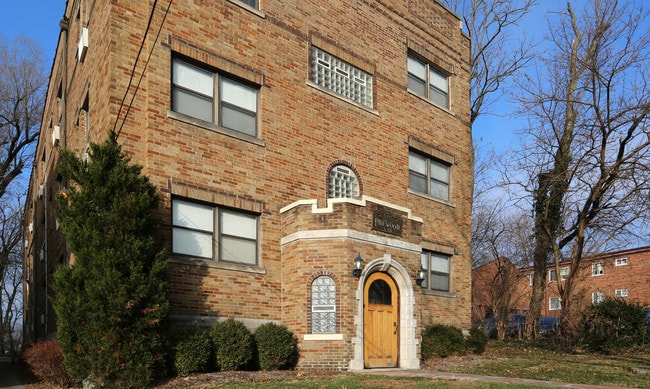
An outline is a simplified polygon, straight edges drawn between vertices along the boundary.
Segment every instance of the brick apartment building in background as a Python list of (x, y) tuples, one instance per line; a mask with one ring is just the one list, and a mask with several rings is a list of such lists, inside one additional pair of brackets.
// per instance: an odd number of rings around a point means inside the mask
[(376, 367), (419, 368), (421, 329), (436, 322), (466, 329), (470, 328), (470, 223), (473, 161), (469, 114), (469, 38), (461, 32), (460, 18), (434, 0), (388, 1), (249, 1), (227, 0), (206, 1), (68, 0), (63, 15), (25, 212), (25, 340), (31, 342), (56, 335), (56, 321), (48, 299), (54, 268), (71, 264), (56, 218), (54, 195), (66, 186), (55, 170), (61, 146), (86, 159), (89, 143), (102, 143), (113, 128), (123, 149), (159, 189), (164, 225), (160, 232), (168, 243), (171, 320), (177, 326), (206, 325), (232, 317), (253, 329), (266, 322), (283, 323), (298, 337), (300, 352), (299, 368), (354, 370)]
[[(607, 298), (621, 298), (645, 308), (650, 308), (650, 246), (600, 254), (584, 258), (578, 270), (577, 279), (572, 297), (574, 303), (584, 309)], [(472, 320), (475, 324), (490, 315), (490, 288), (500, 268), (515, 268), (509, 261), (494, 261), (472, 270)], [(558, 277), (561, 283), (570, 273), (570, 263), (562, 263), (559, 267), (559, 275), (554, 267), (547, 270), (546, 279), (545, 302), (542, 307), (541, 316), (562, 316), (561, 300), (558, 288)], [(533, 274), (532, 267), (517, 268), (516, 286), (512, 288), (513, 312), (527, 312), (532, 288)]]

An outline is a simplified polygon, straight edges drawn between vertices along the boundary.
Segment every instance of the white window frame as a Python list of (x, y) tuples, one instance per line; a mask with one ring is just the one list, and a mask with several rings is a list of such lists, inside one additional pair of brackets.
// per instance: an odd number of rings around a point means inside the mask
[(604, 275), (604, 263), (602, 262), (595, 262), (593, 263), (592, 264), (592, 276), (600, 276)]
[(560, 297), (550, 297), (549, 300), (549, 310), (560, 310), (562, 309), (561, 305), (561, 301), (562, 301)]
[(601, 291), (595, 291), (597, 292), (592, 292), (592, 304), (598, 304), (604, 301), (604, 293)]
[[(568, 276), (569, 272), (569, 267), (561, 267), (560, 270), (560, 276), (562, 281), (566, 280)], [(549, 282), (557, 282), (557, 278), (556, 269), (550, 269), (548, 273), (549, 278)]]
[(445, 109), (449, 109), (450, 105), (449, 91), (450, 87), (449, 75), (422, 58), (410, 52), (407, 58), (408, 80), (408, 90), (424, 98)]
[[(426, 275), (421, 287), (426, 290), (441, 292), (450, 292), (451, 288), (451, 271), (452, 259), (450, 255), (428, 250), (423, 250), (421, 254), (421, 265), (424, 270)], [(431, 281), (434, 276), (438, 281), (435, 286)], [(440, 282), (446, 285), (438, 286)]]
[(534, 278), (534, 274), (533, 273), (529, 273), (525, 275), (527, 276), (526, 277), (528, 281), (530, 287), (531, 286), (533, 285)]
[[(228, 129), (254, 137), (258, 137), (259, 105), (259, 86), (239, 80), (179, 58), (172, 58), (172, 96), (171, 107), (174, 112)], [(204, 109), (196, 109), (200, 105), (205, 105)], [(238, 120), (232, 120), (235, 116)]]
[(626, 288), (622, 289), (616, 289), (615, 292), (615, 297), (619, 298), (623, 298), (628, 297), (629, 293), (628, 289)]
[[(211, 260), (218, 262), (236, 263), (246, 265), (257, 266), (259, 261), (259, 216), (250, 212), (221, 207), (179, 198), (173, 198), (172, 203), (172, 254), (181, 256)], [(191, 244), (186, 243), (191, 240)]]
[(369, 108), (373, 108), (373, 76), (366, 72), (343, 60), (315, 46), (311, 46), (311, 81), (316, 84), (348, 99), (356, 103)]
[(424, 193), (432, 197), (445, 201), (450, 201), (451, 164), (421, 152), (414, 149), (409, 149), (409, 188), (417, 192)]
[[(336, 311), (336, 303), (337, 295), (336, 284), (333, 278), (326, 275), (322, 275), (313, 280), (311, 286), (311, 310), (312, 314), (311, 331), (312, 334), (332, 334), (336, 333), (337, 322)], [(323, 325), (323, 320), (328, 322)]]
[(627, 266), (629, 263), (629, 261), (627, 257), (624, 257), (620, 258), (616, 258), (615, 261), (615, 266)]
[(339, 164), (334, 166), (330, 170), (328, 177), (328, 198), (354, 198), (360, 195), (359, 181), (354, 171), (346, 165)]

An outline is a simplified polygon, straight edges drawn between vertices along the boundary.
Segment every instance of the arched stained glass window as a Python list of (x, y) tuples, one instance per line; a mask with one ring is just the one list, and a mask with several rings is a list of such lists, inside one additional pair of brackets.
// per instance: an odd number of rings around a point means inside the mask
[(311, 286), (312, 302), (312, 333), (336, 333), (336, 287), (333, 279), (328, 276), (320, 276), (313, 281)]

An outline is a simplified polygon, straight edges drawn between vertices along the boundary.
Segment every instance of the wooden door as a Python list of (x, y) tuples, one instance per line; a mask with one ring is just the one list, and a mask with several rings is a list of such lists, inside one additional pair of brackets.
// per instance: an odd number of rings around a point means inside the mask
[(366, 281), (364, 288), (364, 364), (366, 368), (397, 367), (398, 363), (399, 310), (398, 303), (398, 291), (395, 283), (391, 277), (385, 273), (377, 272), (370, 275)]

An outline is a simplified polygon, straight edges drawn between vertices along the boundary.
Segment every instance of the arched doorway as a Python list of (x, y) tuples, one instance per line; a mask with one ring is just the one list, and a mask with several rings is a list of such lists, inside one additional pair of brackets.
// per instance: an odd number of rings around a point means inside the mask
[(364, 322), (363, 326), (364, 368), (375, 368), (398, 367), (399, 319), (399, 293), (396, 283), (389, 274), (382, 272), (374, 272), (366, 280), (364, 288)]

